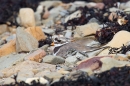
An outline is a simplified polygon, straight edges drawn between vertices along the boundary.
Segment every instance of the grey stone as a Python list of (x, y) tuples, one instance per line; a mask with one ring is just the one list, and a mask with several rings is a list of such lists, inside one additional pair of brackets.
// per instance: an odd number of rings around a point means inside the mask
[(72, 31), (70, 30), (66, 30), (65, 37), (67, 38), (71, 38), (72, 36)]
[(48, 29), (42, 29), (42, 31), (50, 35), (53, 35), (55, 32), (55, 30), (53, 29), (46, 28)]
[(113, 8), (109, 8), (110, 13), (111, 12), (114, 12), (121, 11), (119, 8), (111, 7)]
[(6, 43), (6, 41), (2, 40), (0, 40), (0, 45), (2, 45)]
[(18, 27), (16, 33), (16, 51), (18, 52), (22, 52), (23, 51), (28, 52), (37, 48), (38, 48), (38, 41), (31, 35), (25, 31), (22, 29), (24, 28)]
[(85, 52), (85, 55), (82, 54), (78, 52), (77, 51), (76, 55), (75, 55), (78, 60), (83, 60), (87, 58), (88, 56), (88, 54), (87, 56)]
[(75, 56), (69, 56), (69, 57), (65, 59), (65, 64), (67, 65), (71, 65), (75, 64), (78, 60)]
[(26, 56), (26, 54), (17, 54), (13, 55), (14, 54), (7, 56), (5, 56), (1, 57), (0, 60), (0, 66), (1, 64), (0, 69), (1, 71), (2, 69), (10, 67), (17, 64), (18, 63), (23, 61), (24, 60), (24, 56)]
[(53, 79), (53, 82), (60, 80), (60, 79), (63, 75), (57, 72), (52, 72), (49, 74), (47, 74), (44, 76), (50, 79)]
[[(83, 72), (79, 70), (77, 71), (73, 71), (65, 78), (72, 80), (76, 80), (84, 73), (85, 75), (85, 72)], [(86, 73), (86, 74), (87, 74), (88, 73)]]
[(87, 53), (88, 57), (93, 57), (98, 55), (103, 49), (100, 49), (90, 52)]
[(8, 42), (14, 39), (16, 39), (16, 34), (14, 34), (6, 38), (7, 43)]
[(43, 62), (53, 64), (59, 64), (64, 63), (65, 60), (61, 57), (59, 56), (48, 55), (43, 58)]
[(95, 18), (91, 18), (89, 21), (89, 23), (95, 23), (95, 22), (99, 24), (101, 23)]
[(54, 21), (53, 17), (50, 16), (49, 18), (42, 20), (42, 22), (46, 27), (50, 27), (54, 25)]
[(123, 11), (126, 12), (128, 14), (130, 14), (130, 8), (127, 8)]
[(45, 45), (39, 48), (45, 51), (47, 51), (47, 50), (49, 46), (48, 44), (46, 45)]
[(41, 25), (42, 23), (41, 19), (42, 21), (41, 17), (41, 13), (35, 12), (34, 16), (35, 14), (36, 25)]
[(60, 13), (63, 9), (64, 11), (64, 8), (60, 6), (58, 6), (50, 10), (50, 15), (53, 19), (57, 17), (59, 14), (60, 16)]

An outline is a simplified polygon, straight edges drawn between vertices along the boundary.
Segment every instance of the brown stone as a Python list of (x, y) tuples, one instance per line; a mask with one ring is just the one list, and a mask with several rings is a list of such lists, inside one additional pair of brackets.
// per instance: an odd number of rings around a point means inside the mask
[[(96, 34), (96, 31), (99, 30), (100, 30), (99, 24), (95, 23), (88, 23), (88, 24), (80, 26), (77, 26), (76, 29), (74, 36), (75, 38), (77, 35), (77, 34), (82, 37), (88, 36), (89, 35)], [(76, 36), (75, 37), (75, 35), (76, 35)]]
[(46, 54), (46, 52), (44, 50), (40, 49), (37, 50), (25, 57), (25, 59), (28, 59), (32, 61), (40, 62), (41, 59), (42, 61), (42, 59)]
[(45, 40), (46, 38), (45, 34), (44, 33), (40, 27), (30, 27), (25, 30), (29, 33), (35, 38), (39, 41), (40, 40)]
[(16, 34), (16, 26), (11, 26), (13, 27), (9, 27), (9, 31), (13, 34)]
[(0, 34), (1, 34), (5, 32), (9, 31), (8, 28), (9, 27), (5, 24), (1, 24), (3, 25), (0, 25)]
[(30, 27), (35, 26), (35, 20), (34, 13), (33, 9), (29, 8), (21, 8), (19, 12), (20, 21), (21, 25), (23, 25), (25, 27)]
[(47, 19), (48, 18), (50, 14), (48, 10), (47, 9), (43, 15), (43, 19)]
[(6, 44), (3, 45), (0, 49), (0, 57), (11, 54), (12, 53), (16, 52), (16, 40), (12, 40)]

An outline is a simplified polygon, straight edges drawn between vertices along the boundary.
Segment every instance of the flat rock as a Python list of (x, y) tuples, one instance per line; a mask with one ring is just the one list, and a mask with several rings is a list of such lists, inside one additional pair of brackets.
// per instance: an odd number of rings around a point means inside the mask
[(53, 64), (59, 64), (64, 63), (65, 60), (61, 57), (59, 56), (48, 55), (43, 58), (43, 62)]
[(103, 64), (102, 63), (101, 71), (104, 71), (109, 70), (114, 67), (121, 67), (126, 65), (130, 63), (127, 61), (120, 61), (116, 60), (113, 58), (101, 58), (101, 60)]
[(128, 61), (130, 59), (127, 58), (128, 56), (124, 54), (115, 54), (114, 57), (116, 60), (123, 61)]
[(18, 27), (16, 33), (16, 51), (18, 52), (22, 52), (23, 51), (28, 52), (37, 48), (38, 48), (38, 41), (31, 35), (25, 31), (22, 29), (24, 28)]
[(33, 9), (29, 8), (21, 8), (19, 12), (20, 21), (22, 26), (27, 27), (31, 27), (35, 26), (35, 20), (34, 13)]
[(43, 77), (47, 74), (50, 74), (52, 72), (49, 70), (45, 70), (41, 71), (36, 74), (35, 73), (35, 77)]
[(22, 71), (18, 72), (17, 80), (18, 82), (22, 81), (26, 81), (27, 78), (33, 78), (34, 74), (33, 72), (28, 70), (29, 71)]
[[(10, 55), (1, 57), (0, 60), (0, 66), (1, 64), (0, 69), (1, 71), (2, 69), (12, 67), (12, 66), (17, 64), (18, 63), (23, 61), (24, 60), (24, 56), (27, 54), (12, 54)], [(6, 64), (5, 65), (5, 63), (6, 63)]]
[(26, 31), (39, 41), (41, 40), (45, 40), (46, 38), (45, 34), (44, 33), (40, 27), (29, 27), (26, 29), (24, 30)]
[(8, 32), (9, 30), (7, 25), (6, 24), (2, 24), (1, 26), (0, 24), (0, 35), (5, 32)]
[(6, 78), (0, 79), (0, 84), (1, 86), (4, 85), (15, 84), (15, 80), (13, 78), (9, 77), (10, 78)]
[(94, 34), (96, 34), (96, 31), (99, 30), (100, 30), (100, 28), (98, 24), (99, 23), (88, 23), (88, 24), (80, 26), (77, 26), (74, 34), (74, 37), (76, 37), (75, 34), (76, 32), (79, 36), (83, 37)]
[[(2, 75), (3, 73), (2, 78), (5, 77), (10, 77), (12, 75), (19, 73), (19, 71), (23, 72), (27, 72), (30, 71), (34, 73), (35, 74), (36, 74), (41, 71), (49, 70), (53, 72), (54, 71), (56, 71), (55, 67), (57, 66), (45, 63), (40, 63), (33, 61), (26, 60), (28, 61), (24, 61), (18, 64), (11, 67), (0, 70), (0, 72)], [(23, 79), (25, 79), (24, 76)]]
[(46, 52), (44, 50), (40, 49), (39, 49), (35, 51), (32, 53), (31, 53), (24, 58), (32, 61), (40, 62), (42, 59), (46, 54)]
[(8, 55), (12, 53), (16, 52), (16, 40), (12, 40), (6, 44), (3, 45), (0, 49), (0, 57)]
[(61, 80), (60, 79), (63, 75), (57, 72), (51, 72), (50, 74), (46, 74), (45, 76), (50, 79), (53, 79), (53, 82), (57, 81)]
[[(128, 36), (130, 36), (130, 32), (122, 30), (122, 31), (117, 32), (114, 36), (112, 40), (107, 44), (104, 46), (108, 46), (118, 48), (122, 46), (124, 44), (125, 44), (130, 41), (130, 37)], [(99, 55), (99, 56), (104, 55), (108, 55), (109, 51), (110, 50), (106, 49), (102, 51)]]

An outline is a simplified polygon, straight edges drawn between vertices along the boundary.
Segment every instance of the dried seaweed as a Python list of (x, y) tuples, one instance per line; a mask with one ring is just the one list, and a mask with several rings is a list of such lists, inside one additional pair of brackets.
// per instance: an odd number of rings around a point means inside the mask
[(95, 74), (92, 76), (86, 76), (83, 72), (78, 79), (74, 81), (70, 80), (67, 80), (63, 79), (59, 81), (52, 84), (51, 86), (130, 86), (130, 75), (129, 73), (130, 67), (126, 66), (124, 67), (115, 67), (107, 71), (103, 72), (99, 74)]
[(124, 45), (119, 48), (117, 48), (113, 47), (109, 48), (109, 54), (115, 54), (119, 53), (122, 54), (126, 54), (126, 52), (130, 51), (130, 45), (126, 46)]
[(129, 30), (130, 26), (130, 14), (126, 14), (121, 12), (116, 12), (119, 14), (121, 14), (119, 15), (123, 17), (127, 20), (129, 21), (127, 23), (123, 25), (120, 25), (116, 22), (118, 21), (113, 21), (113, 22), (111, 21), (104, 23), (108, 26), (101, 29), (101, 30), (96, 32), (95, 38), (102, 44), (105, 44), (109, 42), (118, 31), (125, 30), (130, 32), (130, 28)]

